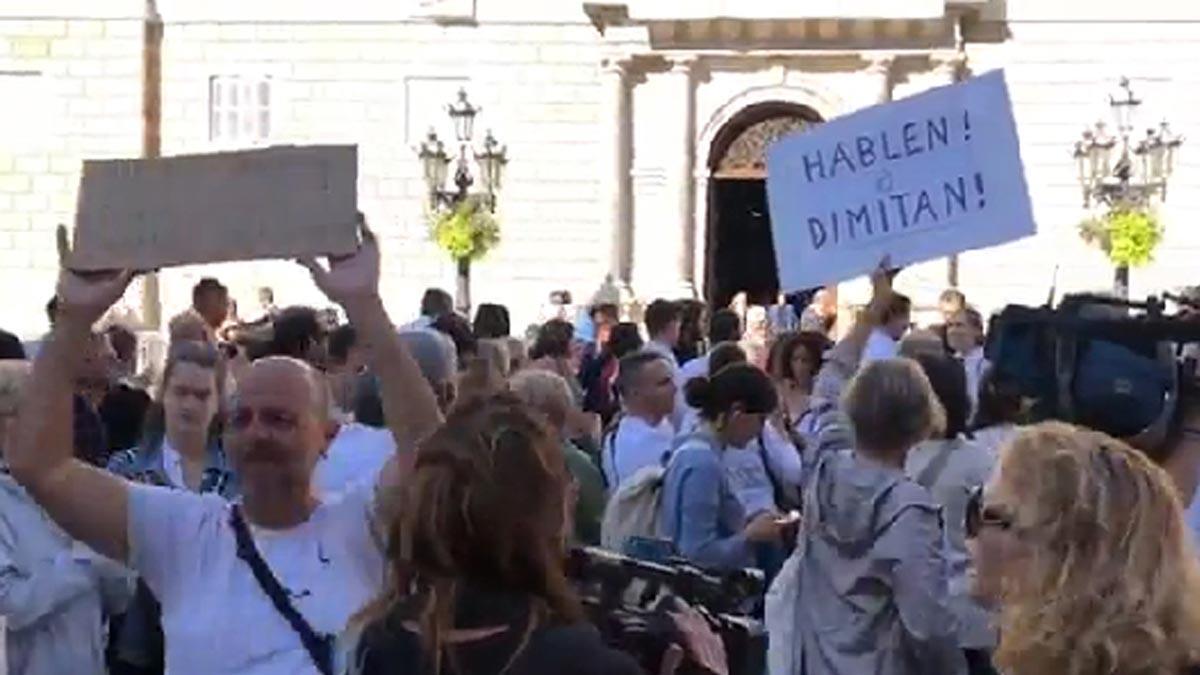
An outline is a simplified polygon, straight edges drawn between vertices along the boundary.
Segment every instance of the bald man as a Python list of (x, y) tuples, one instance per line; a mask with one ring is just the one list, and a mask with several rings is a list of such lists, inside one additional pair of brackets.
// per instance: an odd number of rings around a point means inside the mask
[[(404, 471), (394, 456), (375, 483), (326, 500), (312, 489), (313, 469), (336, 427), (329, 416), (328, 390), (308, 364), (279, 356), (255, 363), (241, 382), (227, 425), (226, 448), (242, 483), (243, 501), (233, 507), (217, 497), (132, 484), (72, 459), (72, 428), (59, 420), (69, 419), (71, 386), (91, 325), (124, 293), (133, 273), (85, 277), (63, 269), (59, 282), (60, 317), (50, 340), (37, 359), (8, 459), (11, 473), (66, 532), (109, 557), (124, 562), (141, 575), (162, 605), (167, 671), (172, 675), (256, 675), (332, 673), (332, 638), (345, 628), (348, 618), (381, 591), (386, 574), (376, 496), (395, 490)], [(381, 384), (384, 414), (401, 450), (411, 448), (441, 423), (436, 399), (392, 327), (378, 295), (379, 253), (375, 239), (363, 225), (363, 244), (354, 256), (332, 260), (330, 269), (305, 261), (319, 288), (343, 307), (362, 339)], [(60, 251), (66, 256), (65, 232), (60, 232)]]

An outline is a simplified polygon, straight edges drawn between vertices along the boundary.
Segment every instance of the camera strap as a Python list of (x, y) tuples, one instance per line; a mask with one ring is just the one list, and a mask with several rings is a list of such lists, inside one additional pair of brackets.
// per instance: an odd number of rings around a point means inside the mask
[(292, 603), (286, 590), (276, 578), (256, 547), (239, 505), (234, 504), (231, 509), (230, 523), (236, 539), (237, 547), (237, 556), (247, 564), (259, 585), (277, 611), (297, 634), (317, 669), (323, 675), (333, 675), (333, 636), (318, 634)]

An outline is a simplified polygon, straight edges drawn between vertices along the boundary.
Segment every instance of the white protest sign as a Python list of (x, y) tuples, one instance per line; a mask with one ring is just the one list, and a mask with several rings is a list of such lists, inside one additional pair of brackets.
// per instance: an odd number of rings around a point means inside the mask
[(866, 109), (780, 140), (768, 152), (768, 196), (774, 243), (783, 290), (802, 290), (849, 279), (871, 271), (886, 254), (897, 267), (967, 250), (996, 245), (1034, 234), (1036, 229), (1020, 156), (1016, 129), (1003, 71), (993, 71), (956, 85), (936, 89), (899, 101)]
[(71, 268), (82, 270), (127, 268), (145, 270), (184, 264), (351, 253), (357, 245), (357, 150), (355, 146), (282, 146), (265, 149), (145, 160), (84, 161), (77, 208)]

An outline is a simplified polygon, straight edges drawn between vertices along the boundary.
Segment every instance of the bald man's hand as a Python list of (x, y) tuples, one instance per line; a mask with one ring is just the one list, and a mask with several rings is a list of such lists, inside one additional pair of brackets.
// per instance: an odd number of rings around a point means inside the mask
[[(360, 213), (362, 242), (357, 252), (345, 257), (330, 257), (328, 270), (311, 258), (300, 261), (309, 271), (318, 287), (328, 296), (343, 307), (367, 353), (371, 370), (379, 379), (384, 419), (395, 439), (400, 453), (411, 451), (441, 424), (441, 415), (436, 396), (402, 341), (388, 315), (378, 292), (381, 254), (377, 240)], [(405, 472), (400, 464), (385, 470), (383, 483), (399, 482)]]
[(376, 297), (379, 289), (381, 262), (380, 250), (377, 239), (366, 223), (365, 217), (359, 213), (359, 226), (362, 239), (357, 252), (347, 256), (328, 256), (329, 268), (325, 268), (313, 258), (303, 258), (297, 261), (309, 271), (317, 287), (332, 300), (345, 307), (349, 304)]

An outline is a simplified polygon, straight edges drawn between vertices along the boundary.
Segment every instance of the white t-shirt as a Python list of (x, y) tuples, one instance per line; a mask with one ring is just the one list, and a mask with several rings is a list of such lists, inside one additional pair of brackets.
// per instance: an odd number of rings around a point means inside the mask
[(183, 489), (188, 489), (185, 481), (183, 463), (183, 459), (180, 453), (172, 446), (168, 440), (164, 437), (161, 447), (163, 470), (172, 487)]
[(383, 467), (396, 452), (396, 443), (390, 431), (356, 423), (347, 423), (342, 425), (315, 469), (313, 480), (314, 487), (318, 494), (333, 495), (365, 482), (374, 483)]
[[(170, 675), (320, 675), (296, 633), (274, 607), (245, 562), (237, 557), (235, 536), (230, 523), (230, 505), (216, 495), (192, 493), (144, 485), (129, 486), (130, 566), (140, 574), (161, 603), (166, 647), (166, 672)], [(348, 619), (382, 590), (385, 577), (385, 559), (371, 528), (375, 486), (366, 485), (320, 505), (306, 523), (286, 531), (269, 531), (251, 527), (258, 550), (282, 586), (288, 590), (294, 606), (318, 633), (337, 635), (345, 629)]]
[(962, 357), (962, 362), (966, 379), (968, 397), (971, 405), (971, 418), (973, 418), (978, 409), (978, 402), (982, 378), (989, 368), (990, 364), (985, 357), (983, 348), (979, 347)]
[(687, 405), (684, 390), (688, 382), (695, 378), (709, 376), (710, 353), (692, 360), (683, 365), (679, 371), (679, 389), (677, 393), (676, 414), (673, 418), (679, 418), (677, 428), (679, 434), (681, 435), (689, 432), (699, 424), (699, 411)]
[(659, 465), (664, 467), (672, 449), (675, 437), (675, 428), (669, 419), (663, 419), (658, 425), (653, 427), (640, 417), (627, 416), (622, 418), (616, 431), (608, 437), (602, 449), (602, 462), (605, 475), (610, 491), (614, 490), (619, 483), (628, 479), (645, 467)]
[(870, 334), (865, 344), (861, 360), (863, 366), (874, 361), (894, 358), (898, 356), (899, 350), (898, 342), (881, 329), (876, 328)]

